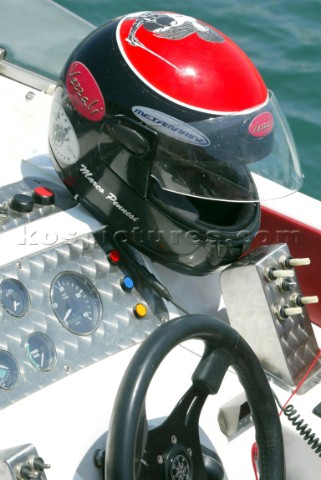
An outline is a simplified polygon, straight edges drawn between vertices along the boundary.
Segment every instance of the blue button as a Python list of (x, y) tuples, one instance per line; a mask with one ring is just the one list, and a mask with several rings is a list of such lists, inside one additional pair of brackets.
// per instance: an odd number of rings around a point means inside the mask
[(126, 291), (130, 291), (134, 287), (134, 283), (130, 276), (125, 276), (122, 280), (121, 284), (122, 288)]

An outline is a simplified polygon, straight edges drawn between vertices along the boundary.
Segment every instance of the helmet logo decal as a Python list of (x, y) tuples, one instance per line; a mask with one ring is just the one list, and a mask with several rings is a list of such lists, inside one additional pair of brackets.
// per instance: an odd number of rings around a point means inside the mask
[[(135, 21), (132, 26), (126, 40), (132, 46), (141, 48), (156, 56), (174, 68), (180, 70), (177, 66), (172, 63), (167, 59), (161, 56), (154, 51), (150, 49), (139, 40), (136, 34), (141, 27), (150, 32), (156, 37), (171, 40), (181, 40), (195, 33), (200, 38), (208, 42), (217, 43), (224, 42), (224, 38), (210, 26), (204, 24), (193, 18), (185, 15), (147, 12), (142, 12), (138, 17), (134, 14)], [(132, 18), (130, 15), (125, 18), (129, 19)]]
[(273, 130), (274, 124), (274, 120), (273, 116), (271, 112), (263, 112), (258, 115), (253, 119), (249, 125), (248, 130), (251, 135), (256, 137), (260, 137), (267, 136)]
[(133, 112), (138, 118), (162, 133), (171, 137), (190, 144), (201, 146), (206, 146), (210, 145), (210, 140), (205, 135), (195, 128), (179, 120), (162, 112), (147, 107), (139, 106), (135, 106), (131, 108)]
[(94, 77), (87, 67), (82, 62), (73, 62), (69, 68), (66, 77), (66, 88), (71, 102), (74, 108), (84, 117), (92, 121), (99, 121), (105, 116), (105, 105), (103, 96), (97, 83)]
[[(152, 32), (154, 36), (171, 40), (179, 40), (187, 37), (195, 33), (202, 39), (208, 42), (218, 43), (224, 42), (224, 38), (215, 30), (211, 26), (204, 24), (193, 18), (188, 16), (176, 14), (151, 12), (142, 12), (139, 16), (135, 15), (135, 21), (126, 40), (133, 46), (137, 46), (142, 48), (146, 48), (143, 43), (138, 40), (136, 34), (140, 27)], [(127, 18), (131, 18), (130, 14)]]

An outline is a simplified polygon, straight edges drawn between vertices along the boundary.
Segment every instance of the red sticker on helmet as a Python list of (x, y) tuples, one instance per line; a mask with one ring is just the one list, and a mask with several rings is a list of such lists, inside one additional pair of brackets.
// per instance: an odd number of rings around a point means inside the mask
[(105, 116), (105, 105), (103, 96), (97, 83), (94, 77), (87, 67), (82, 62), (73, 62), (69, 68), (66, 77), (66, 88), (68, 92), (70, 100), (74, 108), (84, 117), (92, 121), (99, 121)]
[(258, 137), (262, 137), (268, 135), (273, 129), (274, 125), (274, 121), (273, 116), (271, 112), (263, 112), (256, 116), (251, 122), (248, 128), (249, 133), (253, 136)]

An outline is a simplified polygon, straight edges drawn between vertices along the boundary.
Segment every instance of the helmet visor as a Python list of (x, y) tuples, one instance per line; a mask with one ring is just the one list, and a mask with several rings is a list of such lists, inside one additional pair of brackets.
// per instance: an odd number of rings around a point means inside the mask
[[(269, 91), (269, 98), (265, 105), (254, 111), (245, 111), (240, 114), (213, 116), (200, 121), (186, 123), (154, 110), (144, 108), (144, 120), (159, 132), (159, 141), (151, 174), (158, 182), (163, 189), (180, 194), (215, 200), (242, 202), (253, 202), (283, 197), (298, 190), (302, 184), (302, 172), (289, 126), (273, 93)], [(141, 112), (143, 107), (133, 107), (134, 113)]]

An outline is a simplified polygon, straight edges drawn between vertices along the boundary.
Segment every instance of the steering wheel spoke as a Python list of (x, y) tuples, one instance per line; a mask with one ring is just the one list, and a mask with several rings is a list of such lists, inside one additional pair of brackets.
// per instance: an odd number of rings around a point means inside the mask
[(207, 398), (207, 394), (192, 386), (185, 394), (175, 407), (172, 412), (162, 424), (149, 431), (143, 457), (141, 462), (142, 466), (138, 479), (140, 480), (164, 478), (170, 480), (173, 478), (177, 479), (194, 478), (201, 480), (208, 480), (204, 464), (200, 442), (199, 433), (199, 419), (202, 408)]

